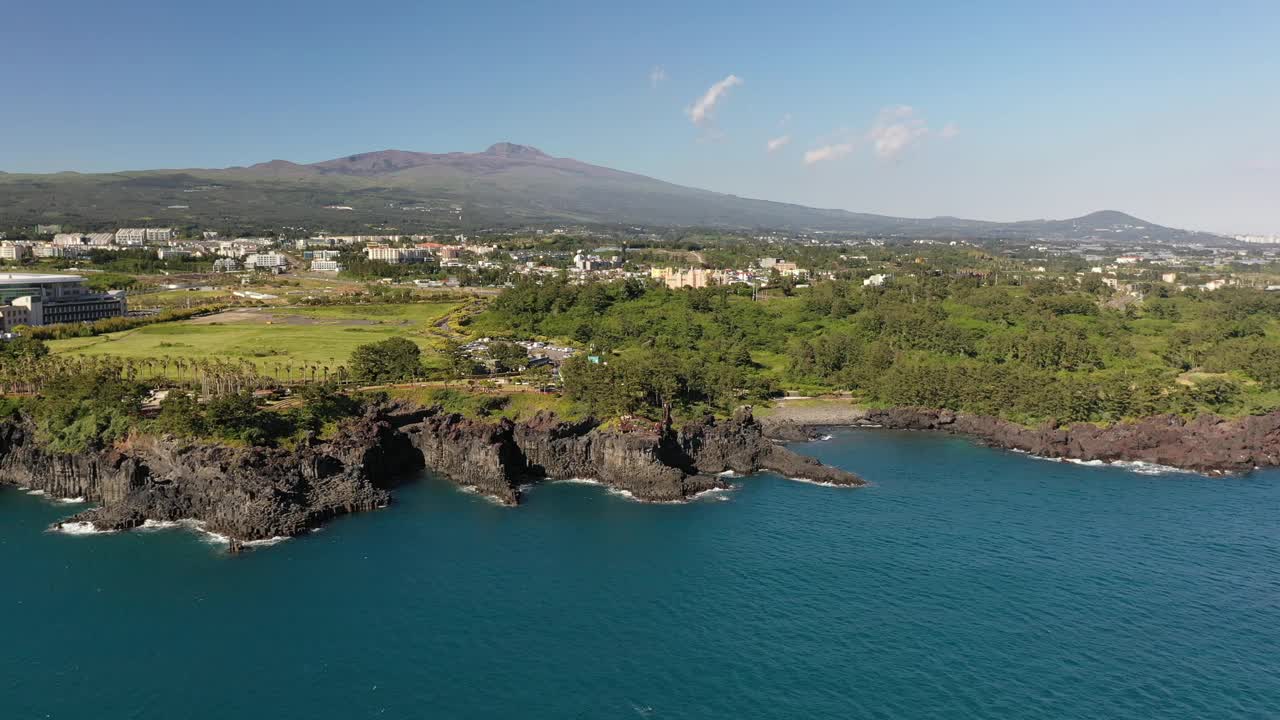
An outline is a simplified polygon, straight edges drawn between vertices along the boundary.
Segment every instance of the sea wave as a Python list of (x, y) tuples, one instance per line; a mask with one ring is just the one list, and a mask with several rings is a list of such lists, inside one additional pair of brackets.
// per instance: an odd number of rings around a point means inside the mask
[(55, 501), (62, 504), (78, 504), (86, 502), (86, 498), (82, 496), (76, 496), (78, 497), (62, 498), (57, 498)]
[(62, 523), (53, 529), (54, 531), (70, 535), (84, 535), (107, 534), (115, 532), (114, 530), (106, 530), (98, 529), (93, 523), (85, 521), (80, 521), (76, 522), (68, 522)]
[(1054, 462), (1063, 462), (1086, 467), (1107, 467), (1121, 469), (1138, 474), (1149, 475), (1184, 474), (1190, 472), (1179, 468), (1143, 461), (1133, 461), (1123, 460), (1107, 461), (1098, 459), (1058, 458), (1027, 454), (1030, 458)]
[(498, 498), (474, 486), (466, 485), (457, 485), (458, 489), (462, 492), (467, 494), (474, 495), (491, 503), (503, 507), (509, 507), (509, 505)]
[(738, 487), (736, 486), (722, 488), (712, 488), (704, 490), (689, 496), (688, 500), (692, 502), (702, 500), (723, 502), (731, 500), (730, 495)]
[(849, 488), (864, 487), (857, 485), (848, 485), (822, 481), (812, 480), (812, 479), (797, 477), (785, 477), (786, 480), (824, 487), (839, 488)]
[[(586, 485), (604, 487), (607, 493), (633, 502), (657, 505), (682, 505), (703, 498), (721, 500), (728, 500), (724, 497), (715, 497), (736, 488), (711, 488), (680, 499), (672, 500), (653, 500), (640, 498), (630, 491), (625, 489), (608, 486), (596, 479), (590, 478), (566, 478), (549, 481), (555, 483), (560, 483)], [(722, 477), (739, 477), (732, 470), (718, 474)]]
[[(205, 522), (188, 518), (170, 521), (149, 519), (144, 521), (137, 529), (141, 531), (160, 531), (176, 529), (182, 529), (194, 532), (205, 543), (215, 545), (230, 545), (232, 540), (229, 536), (209, 530)], [(241, 547), (263, 547), (277, 544), (291, 538), (283, 536), (275, 536), (265, 539), (245, 541), (241, 543)]]
[(245, 547), (265, 547), (275, 545), (288, 540), (292, 538), (285, 536), (272, 536), (274, 537), (264, 539), (247, 541), (240, 544)]

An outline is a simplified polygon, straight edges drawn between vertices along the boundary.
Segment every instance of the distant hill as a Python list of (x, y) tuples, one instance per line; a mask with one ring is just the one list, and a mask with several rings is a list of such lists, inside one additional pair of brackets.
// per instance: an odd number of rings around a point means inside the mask
[(996, 223), (954, 218), (908, 219), (752, 199), (681, 186), (640, 175), (549, 155), (533, 147), (502, 142), (479, 153), (426, 153), (392, 150), (363, 153), (311, 164), (274, 160), (246, 167), (138, 171), (104, 174), (4, 174), (0, 179), (0, 225), (56, 222), (84, 229), (151, 222), (237, 228), (246, 224), (351, 231), (387, 226), (407, 232), (428, 229), (510, 227), (534, 224), (629, 225), (851, 233), (909, 237), (1086, 238), (1175, 241), (1215, 238), (1156, 225), (1108, 210), (1072, 220)]

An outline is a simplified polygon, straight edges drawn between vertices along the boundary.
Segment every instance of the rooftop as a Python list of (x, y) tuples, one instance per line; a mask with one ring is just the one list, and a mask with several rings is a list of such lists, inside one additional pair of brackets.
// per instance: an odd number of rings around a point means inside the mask
[(37, 273), (0, 273), (0, 285), (40, 283), (75, 282), (84, 282), (84, 277), (76, 275), (44, 274)]

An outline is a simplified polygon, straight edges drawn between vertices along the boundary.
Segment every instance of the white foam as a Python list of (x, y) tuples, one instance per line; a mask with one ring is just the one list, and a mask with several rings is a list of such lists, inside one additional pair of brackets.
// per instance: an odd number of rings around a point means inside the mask
[(60, 498), (56, 499), (56, 502), (64, 504), (74, 504), (85, 503), (86, 499), (82, 496), (76, 496), (78, 497), (64, 498)]
[[(160, 530), (176, 528), (182, 526), (184, 521), (162, 521), (151, 519), (147, 519), (139, 526), (138, 530)], [(198, 524), (193, 520), (189, 521), (185, 521), (193, 525)]]
[(818, 481), (806, 478), (798, 477), (785, 477), (789, 481), (802, 483), (824, 487), (839, 488), (850, 488), (863, 487), (860, 485), (852, 485), (832, 483), (833, 482)]
[(230, 544), (230, 538), (224, 535), (207, 530), (205, 522), (194, 519), (188, 518), (168, 521), (147, 519), (137, 529), (141, 531), (162, 531), (176, 529), (184, 529), (196, 533), (201, 540), (209, 544)]
[(491, 503), (503, 507), (508, 507), (509, 505), (498, 498), (490, 494), (485, 492), (474, 486), (466, 485), (457, 485), (458, 489), (463, 493), (474, 495)]
[(291, 538), (284, 536), (273, 536), (273, 537), (265, 539), (246, 541), (240, 544), (245, 547), (264, 547), (271, 546), (288, 540)]
[(93, 523), (84, 521), (78, 522), (69, 522), (63, 523), (56, 527), (55, 531), (70, 535), (81, 535), (108, 534), (114, 532), (113, 530), (99, 530)]
[(1086, 460), (1075, 458), (1056, 458), (1033, 455), (1027, 455), (1033, 459), (1055, 462), (1063, 462), (1086, 467), (1110, 467), (1124, 470), (1138, 474), (1147, 475), (1181, 474), (1193, 472), (1179, 468), (1143, 461), (1128, 461), (1124, 460), (1106, 461), (1099, 459)]
[(194, 528), (201, 540), (208, 544), (219, 545), (230, 545), (231, 539), (225, 535), (204, 529), (202, 522), (198, 527)]
[(688, 500), (693, 501), (704, 500), (721, 501), (721, 502), (730, 500), (729, 494), (738, 488), (735, 486), (734, 487), (718, 488), (712, 488), (704, 490), (689, 496)]
[(1139, 474), (1148, 475), (1158, 475), (1189, 472), (1178, 468), (1154, 463), (1142, 461), (1115, 461), (1113, 465)]
[(45, 490), (37, 489), (32, 490), (27, 490), (27, 495), (38, 496), (44, 496), (47, 494)]
[(592, 478), (567, 478), (563, 479), (558, 479), (551, 481), (554, 483), (564, 483), (590, 485), (599, 485), (603, 484), (599, 480)]
[[(222, 545), (230, 545), (231, 537), (212, 531), (208, 530), (205, 522), (190, 518), (170, 521), (166, 521), (150, 519), (146, 520), (138, 529), (142, 531), (159, 531), (177, 529), (185, 529), (196, 533), (201, 540), (209, 544)], [(245, 541), (241, 543), (241, 547), (263, 547), (277, 544), (291, 538), (283, 536), (275, 536), (265, 539)]]
[(741, 475), (735, 471), (730, 469), (719, 473), (718, 474), (720, 477), (735, 478), (741, 477)]

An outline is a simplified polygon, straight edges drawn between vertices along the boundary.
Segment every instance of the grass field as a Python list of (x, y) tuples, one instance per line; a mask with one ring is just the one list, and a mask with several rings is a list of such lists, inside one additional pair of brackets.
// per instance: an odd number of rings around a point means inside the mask
[(237, 310), (192, 320), (152, 325), (133, 330), (94, 337), (50, 341), (51, 351), (76, 355), (108, 355), (133, 359), (150, 358), (220, 359), (252, 362), (268, 374), (274, 374), (277, 366), (316, 363), (333, 367), (344, 364), (357, 346), (397, 336), (408, 337), (424, 349), (424, 363), (429, 367), (443, 366), (435, 351), (440, 340), (432, 331), (436, 322), (459, 306), (458, 302), (397, 305), (364, 305), (269, 309)]
[(486, 392), (470, 391), (455, 383), (451, 388), (440, 386), (394, 387), (386, 390), (391, 397), (409, 400), (425, 406), (442, 405), (447, 412), (456, 412), (469, 417), (506, 418), (516, 421), (527, 420), (541, 411), (553, 412), (562, 419), (571, 420), (581, 419), (583, 415), (568, 401), (559, 396), (527, 391), (519, 391), (498, 389)]

